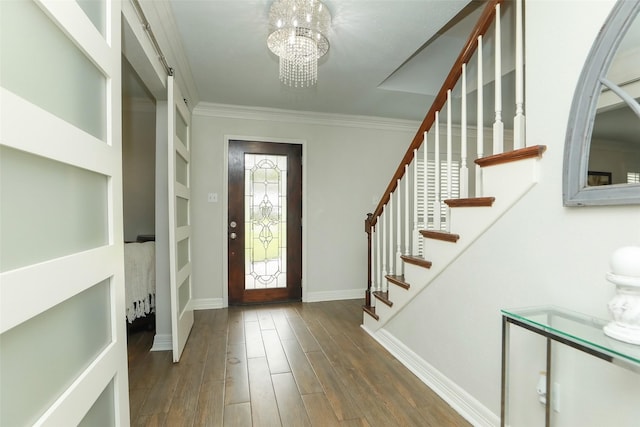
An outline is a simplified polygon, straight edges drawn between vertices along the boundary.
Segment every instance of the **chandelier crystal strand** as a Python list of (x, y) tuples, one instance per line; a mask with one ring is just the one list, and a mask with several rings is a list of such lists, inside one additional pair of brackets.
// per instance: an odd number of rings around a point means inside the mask
[(317, 0), (275, 0), (271, 7), (269, 18), (271, 32), (267, 40), (268, 48), (280, 58), (279, 77), (283, 84), (296, 88), (311, 87), (317, 83), (317, 62), (319, 58), (326, 54), (329, 48), (329, 43), (326, 36), (331, 20), (331, 16), (325, 5)]

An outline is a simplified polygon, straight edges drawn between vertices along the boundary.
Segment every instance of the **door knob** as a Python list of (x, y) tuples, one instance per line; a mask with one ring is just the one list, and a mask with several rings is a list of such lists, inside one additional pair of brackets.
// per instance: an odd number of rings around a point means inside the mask
[(234, 232), (233, 231), (230, 235), (231, 240), (232, 239), (236, 239), (237, 238), (237, 234)]
[(230, 223), (230, 227), (232, 228), (236, 228), (237, 224), (235, 221), (231, 221)]

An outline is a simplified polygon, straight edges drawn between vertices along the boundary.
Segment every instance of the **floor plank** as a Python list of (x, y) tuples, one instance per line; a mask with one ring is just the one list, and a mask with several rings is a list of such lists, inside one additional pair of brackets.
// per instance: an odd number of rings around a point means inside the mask
[(225, 406), (230, 404), (241, 403), (250, 401), (248, 381), (248, 375), (247, 362), (244, 343), (229, 343), (227, 349), (226, 373), (225, 382)]
[(302, 348), (305, 353), (322, 350), (317, 341), (310, 332), (307, 327), (302, 318), (296, 313), (296, 315), (288, 316), (287, 319), (294, 332), (295, 335)]
[(271, 374), (290, 372), (290, 367), (280, 340), (276, 330), (275, 329), (262, 330), (262, 337)]
[(295, 340), (296, 338), (295, 334), (287, 319), (286, 313), (284, 309), (280, 308), (272, 311), (272, 318), (280, 340)]
[(204, 382), (199, 395), (197, 410), (194, 419), (194, 426), (219, 426), (223, 425), (224, 402), (224, 391), (225, 385), (224, 381), (214, 381), (205, 386)]
[(283, 340), (282, 343), (284, 350), (296, 382), (300, 394), (304, 395), (314, 393), (319, 393), (323, 392), (322, 387), (306, 356), (297, 340)]
[(281, 425), (280, 417), (278, 409), (279, 404), (277, 402), (271, 375), (266, 357), (249, 359), (249, 378), (251, 401), (251, 409), (253, 424), (255, 426), (264, 426), (268, 427)]
[(245, 330), (245, 334), (246, 344), (247, 358), (261, 357), (265, 357), (265, 351), (259, 322), (257, 320), (253, 321), (248, 321), (246, 319), (244, 324)]
[(251, 412), (251, 406), (249, 402), (239, 403), (225, 406), (224, 417), (224, 427), (246, 427), (252, 425)]
[(326, 396), (330, 403), (336, 417), (340, 420), (344, 420), (354, 418), (360, 418), (365, 415), (358, 406), (354, 399), (346, 390), (339, 376), (339, 373), (334, 370), (324, 353), (320, 352), (309, 352), (307, 356), (324, 390)]
[(295, 381), (291, 372), (272, 375), (273, 386), (275, 391), (278, 402), (278, 406), (283, 427), (302, 427), (311, 426), (301, 396), (298, 391)]
[(311, 426), (376, 427), (381, 426), (468, 427), (467, 422), (360, 327), (362, 312), (360, 299), (314, 303), (298, 303), (235, 307), (195, 312), (194, 327), (179, 363), (173, 364), (171, 352), (149, 352), (154, 338), (153, 331), (135, 331), (129, 337), (129, 379), (131, 426), (215, 426)]
[(324, 393), (320, 392), (321, 393), (303, 394), (302, 398), (312, 426), (317, 427), (339, 427), (340, 423), (333, 411), (329, 402)]

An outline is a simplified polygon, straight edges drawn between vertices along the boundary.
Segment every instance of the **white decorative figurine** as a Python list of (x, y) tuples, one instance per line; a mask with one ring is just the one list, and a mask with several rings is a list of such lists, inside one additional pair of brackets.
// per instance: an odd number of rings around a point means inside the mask
[(608, 306), (614, 320), (604, 327), (605, 334), (618, 340), (634, 344), (640, 345), (640, 246), (630, 246), (617, 249), (611, 256), (610, 262), (611, 272), (607, 273), (607, 280), (616, 285), (616, 296), (609, 302)]

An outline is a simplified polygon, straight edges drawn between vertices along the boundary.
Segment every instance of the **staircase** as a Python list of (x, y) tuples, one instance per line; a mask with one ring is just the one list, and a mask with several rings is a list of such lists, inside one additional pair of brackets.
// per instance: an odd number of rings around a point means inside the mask
[[(390, 182), (374, 212), (367, 215), (365, 229), (368, 239), (368, 283), (363, 310), (363, 328), (372, 334), (384, 326), (462, 254), (486, 231), (534, 187), (538, 179), (538, 166), (546, 147), (525, 145), (524, 89), (524, 66), (522, 44), (522, 0), (506, 2), (504, 11), (500, 0), (490, 0), (486, 5), (479, 19)], [(511, 127), (505, 131), (502, 115), (503, 82), (515, 74), (515, 87), (512, 100), (515, 113)], [(485, 87), (492, 87), (493, 111), (485, 111)], [(506, 37), (515, 48), (513, 55), (503, 55), (502, 43)], [(468, 114), (474, 113), (476, 127), (468, 126)], [(485, 78), (485, 71), (491, 64), (494, 71), (492, 78)], [(475, 69), (475, 78), (467, 79), (467, 69)], [(471, 174), (467, 165), (468, 158), (475, 158)], [(469, 100), (475, 100), (476, 109), (468, 107)], [(485, 58), (482, 51), (492, 52), (493, 57)], [(512, 30), (503, 35), (502, 26)], [(487, 127), (487, 116), (492, 123)]]
[(538, 175), (538, 165), (546, 146), (533, 146), (476, 160), (483, 169), (484, 191), (495, 196), (444, 200), (451, 211), (450, 220), (452, 232), (433, 230), (421, 230), (420, 234), (424, 240), (424, 255), (401, 255), (403, 275), (386, 275), (385, 278), (389, 285), (386, 290), (376, 290), (371, 292), (376, 301), (373, 306), (364, 306), (363, 327), (370, 333), (377, 331), (424, 289), (468, 248), (507, 211), (535, 185)]

